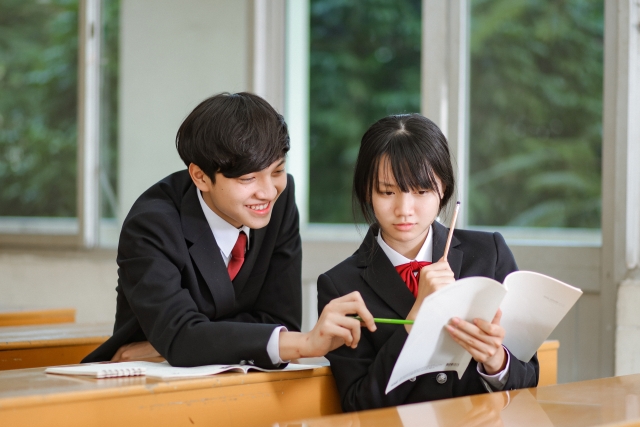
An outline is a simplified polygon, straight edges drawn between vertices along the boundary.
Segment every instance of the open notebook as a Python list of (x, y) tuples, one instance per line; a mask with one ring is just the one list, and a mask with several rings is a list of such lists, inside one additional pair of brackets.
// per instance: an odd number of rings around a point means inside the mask
[(250, 365), (210, 365), (194, 367), (173, 367), (167, 362), (157, 362), (135, 361), (133, 362), (103, 363), (50, 367), (45, 369), (45, 373), (54, 374), (87, 376), (95, 378), (106, 378), (136, 376), (144, 376), (161, 379), (192, 378), (207, 376), (232, 371), (247, 373), (250, 369), (266, 372), (274, 372), (308, 370), (320, 368), (320, 365), (289, 364), (284, 369), (266, 369)]
[(472, 357), (465, 349), (454, 341), (445, 328), (451, 318), (456, 317), (469, 321), (478, 318), (491, 321), (499, 307), (503, 311), (500, 323), (506, 333), (503, 343), (515, 357), (522, 361), (529, 361), (543, 342), (556, 327), (582, 294), (581, 290), (548, 276), (528, 271), (517, 271), (508, 275), (502, 284), (495, 280), (484, 277), (467, 277), (441, 288), (424, 299), (412, 328), (394, 367), (386, 389), (386, 394), (406, 381), (426, 373), (441, 371), (457, 371), (458, 379), (462, 376)]

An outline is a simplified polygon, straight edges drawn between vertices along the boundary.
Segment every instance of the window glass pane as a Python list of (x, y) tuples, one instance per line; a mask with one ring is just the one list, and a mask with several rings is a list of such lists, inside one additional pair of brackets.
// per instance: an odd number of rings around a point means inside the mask
[(78, 0), (56, 0), (44, 1), (22, 0), (0, 0), (0, 216), (26, 217), (76, 217), (77, 93), (78, 31)]
[(371, 0), (352, 2), (341, 0), (310, 0), (310, 173), (309, 216), (310, 222), (352, 223), (351, 194), (353, 169), (361, 137), (366, 129), (375, 121), (389, 114), (420, 111), (421, 0)]
[(472, 0), (470, 45), (471, 63), (470, 86), (470, 128), (469, 223), (473, 225), (547, 227), (599, 228), (601, 207), (602, 92), (603, 72), (603, 0), (534, 0), (524, 1), (502, 0)]

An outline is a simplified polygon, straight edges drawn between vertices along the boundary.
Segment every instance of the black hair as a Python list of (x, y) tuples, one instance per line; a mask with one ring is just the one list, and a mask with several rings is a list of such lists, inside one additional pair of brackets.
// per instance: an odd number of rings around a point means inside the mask
[(187, 117), (180, 126), (176, 136), (176, 147), (181, 158), (187, 167), (194, 162), (215, 183), (215, 173), (219, 172), (228, 178), (236, 178), (245, 174), (259, 171), (264, 169), (274, 162), (284, 157), (290, 148), (290, 142), (287, 127), (283, 117), (264, 99), (254, 94), (243, 92), (235, 94), (220, 93), (201, 102)]
[(402, 192), (421, 189), (438, 191), (436, 176), (440, 179), (444, 191), (440, 203), (440, 211), (445, 206), (454, 193), (455, 181), (447, 140), (438, 127), (430, 120), (419, 114), (404, 114), (388, 116), (374, 123), (363, 135), (355, 167), (353, 186), (353, 197), (354, 213), (358, 205), (368, 224), (375, 224), (376, 220), (372, 204), (372, 193), (379, 190), (378, 172), (383, 158), (388, 159), (395, 181)]

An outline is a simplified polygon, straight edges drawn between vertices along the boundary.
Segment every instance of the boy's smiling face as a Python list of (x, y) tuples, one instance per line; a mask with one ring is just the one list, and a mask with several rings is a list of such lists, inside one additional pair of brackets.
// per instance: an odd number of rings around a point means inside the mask
[(204, 201), (217, 215), (235, 227), (246, 226), (252, 229), (259, 229), (264, 227), (269, 223), (274, 203), (286, 187), (287, 179), (285, 168), (285, 159), (283, 158), (274, 162), (263, 170), (243, 175), (236, 178), (228, 178), (220, 173), (216, 173), (215, 183), (196, 165), (192, 163), (189, 167), (189, 171), (196, 186), (200, 189)]

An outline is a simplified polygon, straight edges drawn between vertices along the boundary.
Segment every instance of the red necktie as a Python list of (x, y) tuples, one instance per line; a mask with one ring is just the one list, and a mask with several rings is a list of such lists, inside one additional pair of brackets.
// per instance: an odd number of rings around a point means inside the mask
[(247, 238), (246, 234), (242, 231), (238, 234), (238, 238), (231, 252), (231, 256), (228, 265), (228, 272), (231, 279), (233, 281), (240, 269), (244, 261)]
[(413, 272), (419, 272), (424, 267), (431, 264), (431, 262), (415, 261), (411, 261), (411, 262), (399, 265), (395, 267), (401, 278), (406, 283), (408, 288), (413, 294), (416, 298), (418, 296), (419, 280)]

